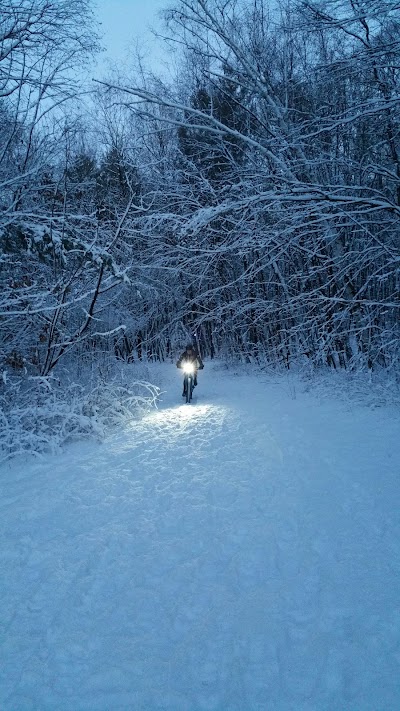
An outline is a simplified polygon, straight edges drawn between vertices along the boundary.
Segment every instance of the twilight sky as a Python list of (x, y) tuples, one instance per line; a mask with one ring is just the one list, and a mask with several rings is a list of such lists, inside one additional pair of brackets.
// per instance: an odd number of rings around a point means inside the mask
[(104, 65), (107, 58), (113, 63), (123, 62), (127, 55), (128, 46), (135, 46), (137, 42), (145, 54), (149, 53), (152, 69), (157, 70), (157, 64), (162, 63), (162, 51), (156, 47), (161, 43), (154, 39), (149, 29), (149, 25), (161, 29), (159, 20), (156, 12), (170, 4), (169, 0), (95, 0), (94, 7), (96, 17), (102, 24), (100, 31), (102, 42), (108, 52), (101, 58)]

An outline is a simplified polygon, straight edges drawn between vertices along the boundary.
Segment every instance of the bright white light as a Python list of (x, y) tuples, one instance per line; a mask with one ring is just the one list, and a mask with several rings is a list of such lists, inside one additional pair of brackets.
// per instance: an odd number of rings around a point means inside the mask
[(194, 372), (194, 364), (190, 362), (187, 361), (183, 363), (183, 369), (186, 374), (193, 374)]

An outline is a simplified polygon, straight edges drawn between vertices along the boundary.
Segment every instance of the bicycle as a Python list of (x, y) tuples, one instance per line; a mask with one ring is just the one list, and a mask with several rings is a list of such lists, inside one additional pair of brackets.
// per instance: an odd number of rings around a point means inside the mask
[(193, 363), (189, 361), (185, 361), (182, 365), (184, 373), (184, 386), (183, 390), (185, 397), (185, 402), (190, 403), (192, 399), (194, 384), (195, 367)]

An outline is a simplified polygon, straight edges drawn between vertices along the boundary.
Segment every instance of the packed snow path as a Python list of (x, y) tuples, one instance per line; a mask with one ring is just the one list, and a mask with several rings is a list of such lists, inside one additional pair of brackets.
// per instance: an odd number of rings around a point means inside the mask
[(0, 710), (6, 711), (391, 711), (400, 708), (400, 551), (399, 540), (400, 448), (399, 423), (389, 412), (330, 403), (262, 378), (230, 375), (209, 365), (201, 374), (193, 405), (180, 405), (180, 375), (169, 365), (171, 384), (159, 409), (103, 445), (74, 445), (63, 454), (28, 464), (1, 467)]

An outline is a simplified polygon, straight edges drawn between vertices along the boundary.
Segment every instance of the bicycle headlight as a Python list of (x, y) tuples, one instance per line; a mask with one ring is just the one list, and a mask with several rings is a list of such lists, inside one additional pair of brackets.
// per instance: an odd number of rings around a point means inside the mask
[(183, 365), (183, 369), (186, 374), (193, 374), (194, 372), (194, 367), (193, 363), (189, 362), (184, 362)]

